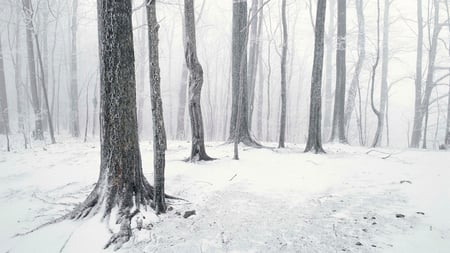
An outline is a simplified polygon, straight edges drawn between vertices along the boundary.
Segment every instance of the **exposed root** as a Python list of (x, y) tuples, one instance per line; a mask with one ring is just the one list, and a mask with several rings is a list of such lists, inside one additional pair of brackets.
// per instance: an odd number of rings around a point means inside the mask
[(52, 225), (60, 222), (68, 218), (69, 215), (67, 214), (63, 216), (52, 220), (43, 224), (42, 224), (37, 227), (30, 230), (26, 232), (14, 234), (13, 238), (18, 237), (24, 236), (30, 234), (39, 230), (50, 225)]

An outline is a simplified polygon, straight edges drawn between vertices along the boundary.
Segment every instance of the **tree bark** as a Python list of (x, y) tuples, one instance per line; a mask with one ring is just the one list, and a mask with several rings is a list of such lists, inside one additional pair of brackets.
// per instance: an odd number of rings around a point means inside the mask
[(321, 93), (323, 65), (324, 49), (324, 31), (326, 11), (326, 0), (318, 0), (317, 5), (317, 10), (315, 26), (315, 38), (314, 59), (312, 75), (311, 89), (310, 104), (309, 127), (307, 144), (304, 152), (325, 153), (325, 152), (322, 146), (321, 129), (321, 117), (322, 95)]
[(211, 160), (211, 158), (207, 155), (204, 142), (204, 133), (203, 120), (201, 108), (201, 91), (203, 84), (203, 69), (198, 60), (197, 54), (196, 39), (195, 17), (194, 8), (194, 0), (184, 0), (185, 28), (185, 56), (186, 64), (189, 70), (189, 111), (192, 137), (191, 138), (191, 152), (189, 160), (192, 162), (203, 160)]
[(337, 37), (336, 60), (336, 80), (335, 99), (333, 117), (332, 132), (331, 137), (331, 141), (335, 141), (337, 140), (341, 143), (347, 143), (344, 118), (345, 120), (345, 97), (346, 75), (346, 0), (338, 0), (338, 20)]
[(365, 20), (363, 8), (364, 0), (355, 0), (358, 23), (358, 59), (356, 63), (355, 70), (348, 93), (347, 100), (345, 106), (345, 129), (348, 130), (349, 126), (355, 106), (355, 101), (358, 90), (360, 83), (360, 76), (364, 63), (366, 54), (365, 47), (366, 42), (365, 35), (366, 37), (365, 28)]
[(42, 117), (39, 98), (38, 95), (36, 68), (33, 41), (34, 26), (33, 25), (33, 10), (30, 0), (23, 0), (23, 8), (26, 26), (26, 37), (28, 60), (28, 65), (30, 85), (32, 98), (32, 102), (35, 118), (35, 123), (34, 138), (38, 140), (42, 140), (44, 139), (42, 123)]
[[(377, 126), (378, 128), (381, 121), (380, 117), (381, 117), (380, 111), (376, 109), (374, 101), (374, 94), (375, 80), (377, 68), (379, 64), (380, 52), (380, 0), (377, 0), (377, 36), (376, 53), (376, 57), (375, 62), (372, 68), (371, 79), (371, 89), (370, 96), (371, 106), (372, 110), (376, 116), (378, 121), (378, 124)], [(371, 146), (371, 147), (375, 147), (376, 145), (377, 136), (375, 136), (374, 141)]]
[(333, 39), (335, 38), (336, 28), (335, 19), (336, 5), (336, 1), (332, 0), (329, 3), (329, 9), (328, 33), (326, 40), (327, 41), (326, 46), (325, 69), (326, 77), (324, 95), (325, 96), (323, 125), (324, 124), (322, 136), (330, 136), (331, 132), (332, 116), (333, 90), (332, 92), (333, 72), (333, 52), (334, 46)]
[[(143, 174), (138, 138), (136, 98), (135, 63), (133, 44), (132, 25), (132, 9), (131, 0), (98, 0), (99, 51), (100, 55), (100, 95), (101, 153), (100, 174), (97, 184), (85, 201), (69, 214), (69, 218), (77, 219), (96, 214), (101, 211), (104, 218), (109, 217), (113, 208), (117, 213), (117, 224), (120, 224), (120, 231), (114, 235), (105, 247), (115, 244), (117, 248), (129, 240), (132, 234), (131, 227), (131, 219), (138, 213), (140, 209), (150, 205), (155, 195), (153, 187), (149, 184)], [(155, 142), (155, 152), (160, 149), (164, 155), (165, 142)], [(159, 80), (158, 71), (152, 71), (152, 80)], [(155, 156), (155, 161), (161, 161), (164, 165), (164, 159), (160, 160)], [(164, 132), (164, 128), (155, 128), (159, 131)], [(151, 32), (156, 27), (152, 26)], [(154, 178), (159, 178), (157, 173)]]
[[(234, 142), (235, 139), (249, 146), (259, 147), (262, 146), (252, 138), (248, 124), (249, 121), (248, 116), (248, 93), (247, 70), (247, 45), (248, 41), (247, 6), (247, 0), (233, 0), (233, 14), (232, 53), (232, 110), (230, 124), (229, 142)], [(236, 122), (238, 122), (238, 111), (240, 83), (241, 78), (245, 79), (242, 83), (243, 89), (242, 98), (243, 100), (241, 117), (239, 120), (239, 131), (236, 131)], [(239, 136), (235, 136), (237, 132), (239, 132)], [(244, 66), (240, 67), (242, 63)]]
[(286, 0), (282, 0), (282, 20), (283, 42), (282, 46), (281, 67), (281, 105), (280, 126), (280, 130), (279, 141), (278, 148), (285, 148), (286, 123), (287, 105), (286, 70), (287, 55), (288, 47), (288, 33), (286, 13)]
[(380, 103), (379, 114), (375, 136), (373, 142), (372, 147), (376, 147), (381, 145), (384, 126), (385, 124), (388, 94), (388, 77), (389, 55), (389, 31), (390, 21), (389, 17), (390, 11), (390, 0), (385, 0), (384, 7), (383, 29), (382, 56), (382, 70), (380, 96)]
[(79, 117), (78, 100), (79, 100), (78, 93), (78, 79), (77, 74), (78, 76), (77, 55), (77, 34), (78, 24), (77, 20), (78, 10), (78, 0), (73, 0), (72, 3), (71, 26), (71, 50), (70, 71), (71, 75), (70, 90), (70, 130), (73, 137), (80, 137)]
[[(3, 52), (2, 48), (1, 37), (0, 38), (0, 133), (4, 134), (8, 137), (10, 130), (8, 106), (8, 103), (6, 89), (6, 83), (5, 72), (3, 56)], [(9, 150), (9, 140), (8, 142), (8, 152)]]

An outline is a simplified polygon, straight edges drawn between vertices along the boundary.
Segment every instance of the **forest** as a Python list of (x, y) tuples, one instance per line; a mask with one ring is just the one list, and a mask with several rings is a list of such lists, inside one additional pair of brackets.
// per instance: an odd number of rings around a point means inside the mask
[(0, 252), (341, 252), (450, 252), (450, 189), (447, 182), (450, 174), (450, 0), (87, 0), (0, 0), (0, 211)]

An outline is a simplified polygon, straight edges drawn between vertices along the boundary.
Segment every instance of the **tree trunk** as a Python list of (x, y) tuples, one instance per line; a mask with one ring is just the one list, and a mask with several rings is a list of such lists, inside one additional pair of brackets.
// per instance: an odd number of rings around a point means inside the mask
[(158, 32), (160, 27), (157, 21), (156, 10), (156, 0), (151, 0), (147, 5), (147, 18), (148, 26), (149, 48), (150, 80), (151, 107), (152, 109), (153, 133), (154, 170), (154, 182), (155, 186), (154, 191), (154, 200), (153, 204), (157, 214), (166, 212), (166, 205), (164, 192), (165, 156), (165, 151), (167, 147), (166, 133), (164, 123), (162, 101), (161, 97), (160, 80), (159, 52), (158, 48), (159, 44)]
[(253, 117), (255, 95), (256, 83), (259, 59), (259, 55), (261, 36), (261, 28), (260, 21), (262, 18), (262, 12), (258, 16), (259, 5), (260, 7), (259, 0), (252, 0), (252, 6), (250, 10), (250, 18), (252, 21), (249, 28), (250, 32), (250, 43), (248, 69), (247, 77), (248, 83), (248, 97), (249, 95), (248, 104), (248, 123), (249, 129), (252, 129), (252, 125)]
[(315, 27), (315, 38), (314, 59), (312, 75), (311, 90), (310, 103), (309, 126), (307, 145), (304, 152), (325, 153), (322, 146), (321, 131), (321, 117), (322, 95), (321, 93), (323, 65), (324, 49), (324, 31), (326, 11), (326, 0), (318, 0)]
[(381, 145), (384, 126), (385, 124), (385, 118), (388, 95), (388, 77), (389, 55), (389, 31), (390, 21), (389, 17), (390, 11), (390, 0), (385, 0), (384, 8), (383, 29), (383, 40), (382, 45), (383, 49), (382, 58), (382, 71), (380, 95), (380, 104), (378, 121), (375, 135), (372, 146), (375, 147)]
[[(1, 37), (0, 38), (0, 133), (4, 134), (8, 136), (10, 129), (9, 120), (8, 103), (6, 91), (6, 85), (5, 72), (3, 56)], [(8, 144), (8, 152), (9, 150), (9, 142)]]
[(78, 100), (79, 100), (78, 95), (78, 80), (77, 73), (78, 75), (77, 56), (77, 32), (78, 24), (77, 20), (78, 6), (78, 0), (73, 0), (72, 5), (71, 28), (71, 52), (70, 71), (71, 75), (70, 92), (70, 130), (73, 137), (80, 137), (79, 119)]
[[(176, 135), (176, 139), (180, 140), (184, 140), (186, 136), (185, 129), (186, 102), (187, 94), (188, 72), (188, 68), (184, 60), (182, 66), (181, 78), (179, 87), (178, 100), (177, 125)], [(187, 46), (186, 45), (186, 40), (185, 36), (186, 32), (185, 30), (186, 28), (185, 19), (186, 18), (182, 17), (182, 33), (183, 47)], [(186, 48), (183, 49), (186, 50)]]
[[(230, 124), (230, 131), (229, 142), (233, 142), (237, 138), (239, 142), (242, 142), (246, 145), (260, 147), (261, 145), (254, 140), (250, 134), (250, 130), (248, 126), (249, 119), (248, 118), (248, 94), (247, 71), (247, 45), (248, 41), (247, 6), (247, 1), (245, 0), (233, 1), (233, 19), (232, 48), (232, 110)], [(236, 131), (236, 125), (238, 115), (238, 111), (240, 83), (241, 78), (245, 79), (242, 83), (243, 88), (242, 101), (243, 99), (241, 117), (239, 120), (239, 131)], [(239, 136), (235, 136), (237, 132), (239, 132)], [(245, 65), (241, 68), (241, 64)]]
[(23, 7), (26, 26), (27, 27), (26, 32), (27, 51), (28, 57), (28, 64), (30, 85), (32, 98), (32, 102), (35, 118), (35, 129), (33, 134), (35, 139), (40, 140), (44, 140), (43, 130), (42, 125), (42, 117), (38, 93), (37, 85), (36, 66), (34, 53), (33, 38), (34, 29), (33, 22), (33, 9), (31, 5), (31, 0), (23, 0)]
[(285, 148), (286, 122), (287, 99), (286, 76), (286, 63), (287, 59), (288, 41), (288, 35), (286, 13), (286, 0), (282, 0), (282, 20), (283, 42), (282, 46), (281, 67), (281, 105), (280, 128), (280, 132), (278, 148)]
[[(381, 127), (380, 126), (381, 120), (381, 116), (380, 111), (376, 109), (374, 101), (374, 94), (375, 80), (377, 68), (379, 64), (380, 52), (380, 0), (377, 0), (377, 36), (376, 53), (376, 57), (375, 62), (372, 68), (371, 79), (371, 90), (370, 94), (371, 96), (370, 98), (372, 111), (373, 111), (377, 118), (378, 122), (377, 128)], [(377, 145), (376, 141), (378, 140), (378, 136), (375, 136), (374, 141), (371, 146), (371, 147), (375, 147)], [(378, 130), (376, 134), (380, 133), (378, 132)]]
[(345, 110), (345, 129), (348, 130), (349, 126), (355, 106), (355, 101), (358, 90), (360, 83), (360, 76), (363, 66), (365, 59), (366, 54), (365, 47), (366, 42), (365, 35), (366, 37), (365, 30), (365, 19), (363, 10), (364, 0), (355, 0), (358, 23), (358, 59), (356, 63), (355, 70), (348, 93)]
[(449, 84), (448, 100), (447, 117), (446, 131), (445, 144), (448, 146), (450, 146), (450, 81)]
[(345, 97), (346, 75), (346, 0), (338, 0), (338, 22), (337, 37), (336, 60), (336, 81), (335, 98), (332, 129), (331, 141), (335, 141), (337, 140), (341, 143), (347, 143), (345, 128), (345, 123), (344, 121), (345, 117), (344, 113), (345, 107)]
[(185, 0), (184, 3), (185, 11), (184, 9), (185, 17), (185, 54), (186, 64), (189, 70), (189, 111), (191, 127), (192, 140), (191, 147), (190, 161), (211, 160), (211, 159), (206, 153), (204, 142), (204, 131), (201, 107), (201, 91), (203, 84), (203, 69), (198, 60), (197, 54), (195, 21), (194, 4), (194, 0)]
[[(117, 224), (120, 224), (120, 231), (114, 235), (106, 246), (113, 244), (119, 247), (130, 239), (132, 233), (130, 225), (132, 219), (141, 209), (149, 205), (154, 197), (153, 187), (149, 184), (143, 174), (138, 138), (136, 99), (135, 65), (132, 30), (132, 20), (131, 16), (132, 10), (131, 0), (120, 1), (98, 0), (99, 51), (100, 55), (100, 64), (101, 152), (100, 176), (94, 189), (83, 203), (78, 206), (69, 216), (69, 218), (76, 219), (96, 214), (102, 211), (102, 217), (109, 217), (112, 210), (117, 211)], [(155, 143), (155, 151), (161, 147), (164, 143)], [(159, 80), (159, 76), (154, 75), (155, 80)], [(155, 161), (162, 161), (155, 157)], [(159, 175), (155, 174), (155, 179)]]
[(35, 37), (37, 52), (41, 74), (41, 84), (42, 90), (45, 106), (47, 113), (48, 126), (50, 134), (51, 141), (52, 145), (56, 143), (54, 135), (53, 124), (51, 114), (49, 113), (50, 111), (49, 103), (48, 99), (48, 95), (44, 70), (43, 62), (41, 53), (38, 39), (36, 34), (35, 33)]
[(331, 131), (332, 111), (333, 93), (332, 89), (333, 75), (333, 52), (334, 46), (333, 39), (335, 38), (336, 28), (335, 19), (336, 5), (336, 1), (332, 0), (329, 1), (330, 7), (328, 13), (329, 13), (328, 30), (326, 49), (325, 67), (326, 77), (324, 96), (325, 96), (324, 111), (324, 117), (323, 121), (324, 125), (322, 136), (330, 136)]

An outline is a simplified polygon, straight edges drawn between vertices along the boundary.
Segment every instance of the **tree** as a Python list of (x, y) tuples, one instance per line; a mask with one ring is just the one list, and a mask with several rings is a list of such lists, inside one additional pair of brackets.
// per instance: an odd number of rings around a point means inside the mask
[(38, 95), (37, 80), (36, 69), (36, 65), (34, 52), (33, 39), (34, 28), (33, 23), (33, 16), (34, 10), (31, 4), (31, 0), (23, 0), (23, 7), (24, 15), (26, 26), (26, 37), (28, 60), (28, 64), (29, 76), (31, 92), (32, 102), (34, 113), (35, 119), (35, 123), (34, 138), (38, 140), (43, 140), (44, 138), (43, 132), (42, 117), (40, 103)]
[[(233, 142), (237, 139), (238, 141), (250, 146), (254, 146), (259, 147), (260, 145), (253, 138), (250, 133), (250, 130), (248, 124), (249, 119), (248, 106), (248, 93), (247, 70), (247, 47), (248, 37), (247, 0), (233, 1), (233, 13), (232, 52), (232, 110), (230, 124), (229, 142)], [(240, 82), (243, 77), (242, 83), (242, 99), (243, 101), (241, 110), (240, 119), (238, 119)], [(239, 131), (235, 128), (239, 126)], [(239, 136), (235, 134), (239, 132)]]
[[(67, 217), (74, 219), (78, 219), (97, 214), (101, 212), (103, 218), (110, 217), (112, 210), (116, 212), (117, 223), (120, 224), (120, 231), (113, 235), (106, 247), (114, 243), (118, 247), (130, 239), (132, 233), (130, 225), (131, 219), (148, 206), (157, 198), (158, 191), (149, 184), (143, 174), (138, 138), (136, 99), (135, 65), (132, 30), (132, 20), (131, 16), (132, 10), (131, 0), (98, 0), (99, 51), (100, 55), (100, 103), (101, 111), (100, 115), (101, 133), (101, 158), (99, 179), (94, 188), (85, 201), (75, 208)], [(155, 150), (164, 150), (165, 142), (155, 142)], [(153, 80), (159, 80), (159, 72), (153, 71)], [(158, 128), (162, 125), (155, 125), (155, 132), (160, 131), (164, 132), (164, 128)], [(165, 161), (155, 156), (155, 161)], [(156, 202), (156, 210), (162, 207)], [(154, 10), (154, 4), (147, 7)], [(158, 27), (150, 27), (152, 32)], [(160, 175), (155, 174), (155, 180)]]
[(317, 10), (315, 26), (315, 39), (314, 58), (312, 75), (311, 88), (310, 103), (309, 126), (307, 145), (304, 152), (325, 153), (325, 152), (322, 146), (321, 131), (321, 112), (322, 96), (321, 92), (323, 67), (324, 47), (324, 31), (326, 11), (326, 0), (318, 0), (317, 5)]
[(70, 69), (71, 76), (70, 89), (70, 130), (73, 137), (80, 137), (79, 117), (78, 102), (79, 98), (78, 91), (78, 80), (77, 73), (78, 75), (77, 58), (77, 32), (78, 24), (77, 20), (78, 6), (78, 0), (73, 0), (72, 3), (71, 29), (71, 46)]
[(252, 124), (252, 119), (254, 108), (254, 103), (256, 84), (256, 78), (258, 70), (258, 66), (260, 54), (261, 34), (262, 29), (261, 28), (262, 15), (258, 15), (259, 7), (263, 3), (258, 0), (252, 0), (252, 5), (250, 11), (250, 17), (252, 18), (252, 22), (249, 24), (250, 36), (250, 42), (248, 65), (248, 71), (247, 76), (249, 95), (248, 104), (248, 121), (248, 125), (251, 130)]
[(345, 125), (345, 103), (346, 69), (346, 0), (338, 0), (338, 14), (337, 37), (336, 60), (336, 79), (335, 100), (334, 107), (332, 128), (331, 141), (335, 141), (337, 140), (341, 143), (347, 143)]
[(364, 0), (356, 0), (355, 2), (357, 14), (358, 24), (358, 59), (356, 63), (355, 70), (353, 76), (345, 105), (345, 127), (346, 131), (349, 127), (349, 125), (355, 106), (355, 100), (360, 83), (360, 76), (364, 63), (366, 54), (365, 47), (366, 42), (365, 35), (366, 37), (365, 28), (365, 19), (363, 9), (363, 4)]
[(286, 123), (287, 96), (286, 85), (286, 63), (287, 59), (288, 41), (288, 32), (286, 14), (286, 0), (282, 0), (282, 20), (283, 42), (282, 46), (281, 67), (281, 108), (280, 127), (279, 143), (278, 145), (280, 149), (285, 147)]
[[(371, 90), (370, 95), (371, 107), (378, 120), (378, 124), (379, 124), (381, 119), (380, 120), (381, 115), (380, 111), (375, 107), (374, 98), (375, 79), (376, 75), (377, 68), (379, 64), (380, 52), (380, 0), (377, 0), (377, 28), (376, 53), (376, 57), (375, 62), (372, 67), (371, 78)], [(377, 139), (375, 136), (375, 140), (371, 146), (375, 148)]]
[(201, 91), (203, 84), (203, 69), (198, 60), (197, 54), (196, 41), (195, 16), (194, 9), (194, 0), (184, 0), (185, 26), (185, 54), (186, 64), (189, 70), (189, 110), (192, 138), (190, 159), (191, 161), (212, 160), (206, 153), (204, 141), (204, 130), (200, 99), (201, 101)]
[[(6, 89), (6, 85), (5, 72), (3, 56), (2, 45), (1, 36), (0, 39), (0, 133), (2, 133), (8, 135), (10, 130), (9, 120), (8, 103)], [(8, 148), (9, 150), (9, 146), (8, 144)]]
[(336, 1), (329, 1), (329, 11), (328, 9), (329, 16), (326, 43), (325, 71), (326, 75), (324, 95), (325, 96), (324, 111), (324, 115), (323, 122), (324, 124), (322, 136), (330, 136), (331, 131), (332, 111), (333, 94), (332, 90), (333, 74), (333, 50), (334, 46), (333, 39), (335, 38), (336, 28), (335, 23)]
[(165, 212), (167, 207), (165, 202), (164, 187), (165, 159), (165, 153), (167, 146), (166, 133), (164, 123), (162, 101), (161, 97), (160, 82), (159, 50), (158, 48), (159, 42), (158, 32), (160, 27), (157, 21), (156, 2), (155, 0), (149, 0), (147, 3), (147, 18), (148, 26), (149, 48), (150, 83), (151, 103), (152, 112), (153, 132), (154, 171), (154, 182), (155, 186), (154, 191), (154, 200), (153, 205), (157, 214)]

